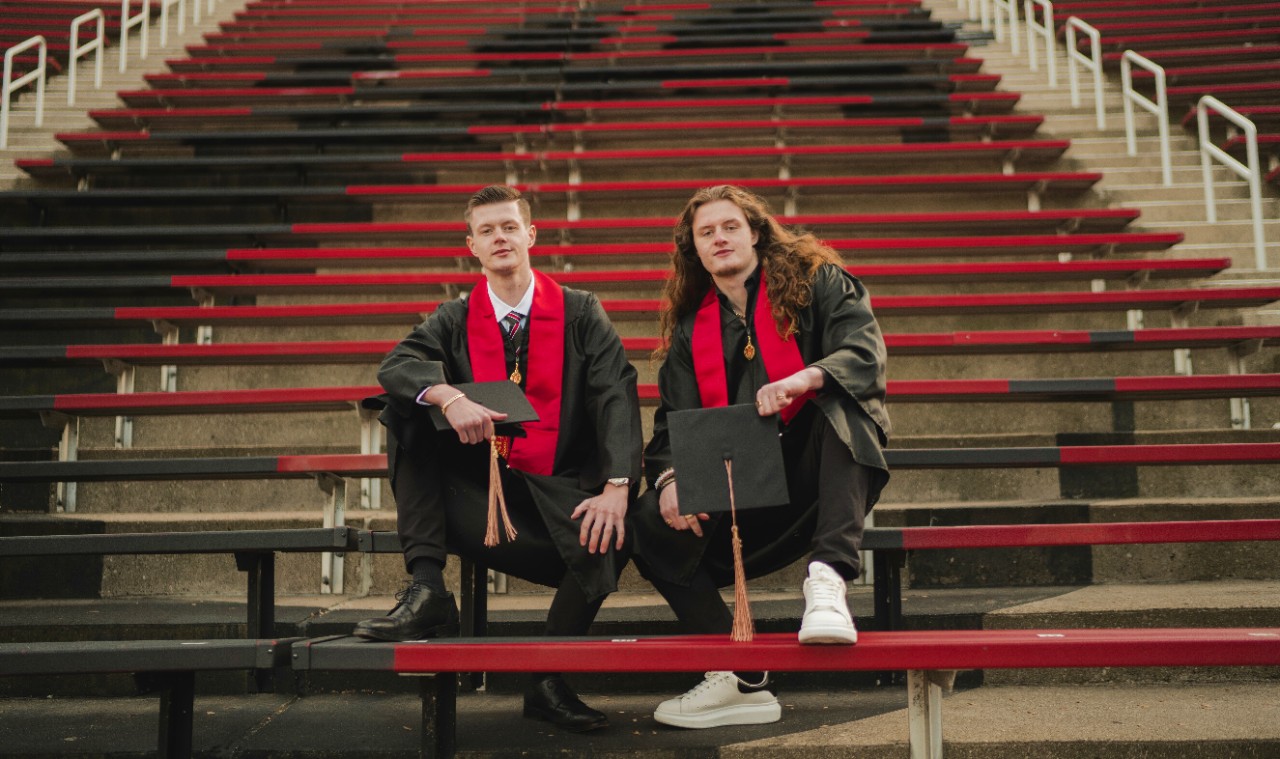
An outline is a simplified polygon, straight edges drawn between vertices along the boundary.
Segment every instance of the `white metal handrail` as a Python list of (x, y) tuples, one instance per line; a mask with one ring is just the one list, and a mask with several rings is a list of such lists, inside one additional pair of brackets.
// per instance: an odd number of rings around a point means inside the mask
[[(1156, 117), (1158, 122), (1159, 141), (1162, 165), (1163, 185), (1169, 186), (1173, 185), (1170, 145), (1169, 122), (1167, 98), (1167, 82), (1164, 68), (1131, 50), (1127, 50), (1123, 53), (1121, 66), (1123, 103), (1128, 156), (1137, 156), (1136, 129), (1133, 108), (1135, 103)], [(1134, 89), (1132, 82), (1132, 68), (1135, 64), (1149, 71), (1154, 75), (1156, 100), (1154, 102)]]
[[(1038, 64), (1036, 58), (1036, 44), (1035, 39), (1038, 34), (1043, 38), (1046, 50), (1048, 81), (1051, 86), (1058, 86), (1055, 56), (1055, 36), (1053, 3), (1048, 0), (1024, 0), (1024, 9), (1025, 21), (1028, 32), (1028, 57), (1031, 70), (1038, 71)], [(1035, 8), (1038, 4), (1044, 11), (1044, 22), (1037, 21), (1035, 15)]]
[[(1216, 206), (1212, 175), (1211, 157), (1248, 182), (1254, 241), (1255, 265), (1260, 272), (1267, 269), (1261, 198), (1261, 183), (1262, 173), (1259, 160), (1256, 125), (1252, 121), (1212, 96), (1205, 95), (1199, 100), (1196, 107), (1199, 145), (1206, 206), (1207, 219), (1211, 224), (1217, 221)], [(1243, 163), (1212, 142), (1208, 121), (1210, 110), (1229, 120), (1241, 129), (1246, 139), (1246, 162)]]
[(119, 72), (126, 72), (128, 55), (128, 40), (129, 32), (136, 26), (141, 26), (141, 32), (139, 36), (140, 52), (139, 57), (146, 60), (148, 53), (148, 44), (150, 9), (150, 0), (142, 0), (142, 7), (139, 13), (131, 16), (130, 11), (131, 0), (121, 0), (120, 29)]
[[(991, 0), (971, 0), (969, 8), (970, 19), (980, 21), (980, 28), (984, 31), (991, 31), (992, 27), (991, 22)], [(975, 19), (975, 13), (978, 18)], [(975, 9), (975, 2), (977, 7)]]
[(1004, 42), (1004, 29), (1006, 18), (1009, 28), (1009, 40), (1011, 52), (1017, 55), (1020, 51), (1020, 32), (1018, 24), (1017, 0), (992, 0), (992, 11), (994, 26), (994, 34), (996, 41)]
[(168, 43), (169, 9), (176, 4), (178, 8), (176, 15), (177, 20), (176, 25), (178, 34), (184, 33), (185, 28), (186, 0), (159, 0), (161, 7), (160, 34), (159, 43), (161, 47), (166, 47)]
[[(36, 114), (35, 125), (40, 127), (43, 122), (44, 100), (47, 63), (47, 42), (43, 36), (36, 35), (8, 49), (4, 55), (2, 88), (0, 90), (0, 148), (7, 147), (11, 94), (33, 81), (37, 82)], [(15, 80), (13, 76), (13, 64), (16, 56), (34, 47), (38, 47), (38, 62), (36, 68)]]
[[(1070, 91), (1072, 105), (1077, 108), (1081, 106), (1080, 88), (1078, 83), (1077, 64), (1092, 72), (1093, 76), (1096, 123), (1098, 130), (1106, 129), (1103, 87), (1101, 37), (1100, 32), (1094, 27), (1075, 16), (1070, 16), (1066, 23), (1066, 48)], [(1086, 56), (1077, 49), (1077, 30), (1084, 33), (1090, 39), (1090, 55)]]
[[(102, 85), (103, 67), (103, 53), (105, 45), (105, 17), (101, 8), (96, 8), (73, 19), (70, 28), (70, 41), (67, 104), (74, 105), (77, 82), (77, 61), (82, 56), (96, 51), (95, 62), (95, 89), (100, 89)], [(79, 45), (79, 27), (88, 20), (96, 20), (96, 34), (92, 41), (88, 42), (84, 46)]]

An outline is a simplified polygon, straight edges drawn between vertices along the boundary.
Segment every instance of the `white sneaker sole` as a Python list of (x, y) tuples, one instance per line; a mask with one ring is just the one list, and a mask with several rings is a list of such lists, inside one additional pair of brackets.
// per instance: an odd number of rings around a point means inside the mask
[(812, 626), (802, 628), (799, 632), (798, 638), (800, 643), (808, 644), (854, 645), (857, 641), (857, 628), (842, 626)]
[(755, 724), (766, 724), (779, 721), (781, 717), (781, 708), (778, 701), (766, 704), (736, 705), (694, 714), (675, 714), (655, 711), (654, 718), (657, 722), (671, 726), (692, 729), (701, 729), (725, 726)]

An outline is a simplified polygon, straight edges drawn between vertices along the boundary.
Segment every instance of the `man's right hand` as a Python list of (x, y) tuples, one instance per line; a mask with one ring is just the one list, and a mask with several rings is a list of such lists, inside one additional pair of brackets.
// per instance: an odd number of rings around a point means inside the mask
[(494, 435), (494, 423), (503, 421), (507, 418), (507, 414), (496, 412), (463, 396), (451, 402), (447, 402), (460, 392), (448, 385), (437, 385), (429, 388), (424, 400), (438, 406), (448, 405), (442, 411), (446, 419), (458, 434), (460, 442), (467, 444), (476, 444), (492, 439)]
[(659, 502), (660, 512), (667, 525), (676, 531), (692, 530), (699, 538), (703, 537), (701, 522), (706, 521), (710, 518), (708, 514), (702, 513), (696, 515), (683, 515), (679, 513), (677, 489), (676, 483), (671, 483), (662, 489), (659, 494)]

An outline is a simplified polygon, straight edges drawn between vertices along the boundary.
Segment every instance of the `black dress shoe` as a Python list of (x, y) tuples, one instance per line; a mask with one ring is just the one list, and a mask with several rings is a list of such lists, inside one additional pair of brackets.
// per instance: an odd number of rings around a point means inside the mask
[(452, 593), (435, 593), (426, 585), (413, 583), (396, 595), (398, 604), (387, 616), (365, 620), (355, 626), (353, 634), (359, 637), (379, 640), (394, 641), (419, 640), (426, 638), (456, 635), (458, 631), (458, 610)]
[(558, 674), (539, 678), (534, 681), (524, 696), (523, 717), (547, 721), (558, 727), (571, 732), (584, 732), (609, 726), (606, 715), (585, 705)]

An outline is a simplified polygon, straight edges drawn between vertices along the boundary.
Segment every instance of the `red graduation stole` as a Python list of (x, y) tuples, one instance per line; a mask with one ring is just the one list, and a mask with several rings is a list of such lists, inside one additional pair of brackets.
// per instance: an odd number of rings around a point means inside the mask
[[(534, 270), (534, 295), (528, 319), (529, 337), (525, 392), (540, 421), (523, 423), (526, 437), (512, 439), (508, 462), (509, 467), (533, 474), (549, 475), (553, 472), (559, 427), (564, 358), (565, 311), (563, 290), (560, 285)], [(475, 382), (508, 380), (503, 336), (488, 293), (486, 280), (482, 280), (473, 290), (469, 298), (467, 327), (470, 362)]]
[[(703, 408), (728, 405), (727, 375), (725, 370), (723, 338), (717, 293), (714, 284), (707, 293), (696, 314), (691, 342), (693, 362)], [(765, 277), (762, 271), (759, 283), (756, 307), (753, 317), (754, 337), (768, 377), (771, 382), (785, 378), (805, 368), (797, 342), (780, 336), (773, 320)], [(783, 422), (788, 423), (815, 394), (810, 391), (797, 398), (780, 412)]]

